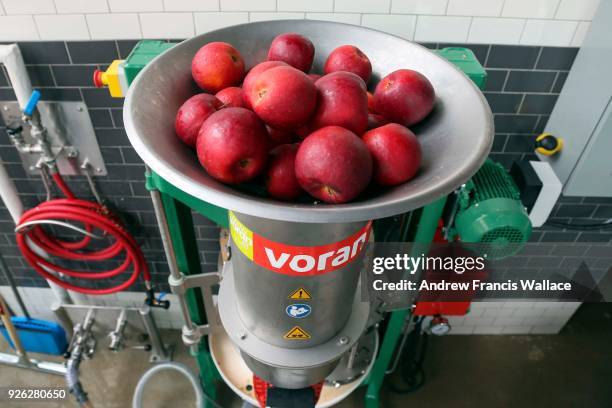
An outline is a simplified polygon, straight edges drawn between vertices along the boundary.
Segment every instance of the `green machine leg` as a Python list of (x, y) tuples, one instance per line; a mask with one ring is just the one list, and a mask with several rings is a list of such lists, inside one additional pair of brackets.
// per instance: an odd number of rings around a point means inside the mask
[[(168, 222), (171, 237), (178, 265), (182, 273), (186, 275), (193, 275), (201, 273), (200, 262), (194, 229), (192, 216), (190, 208), (167, 194), (161, 193), (162, 199)], [(206, 393), (214, 399), (215, 391), (214, 381), (220, 377), (209, 353), (207, 342), (203, 341), (197, 347), (197, 351), (193, 353), (198, 362), (201, 374), (202, 384)], [(190, 315), (193, 322), (199, 325), (207, 323), (201, 291), (197, 290), (190, 290), (186, 296)]]
[[(379, 393), (388, 367), (395, 350), (405, 322), (410, 312), (409, 309), (405, 309), (392, 312), (384, 335), (380, 351), (369, 376), (366, 381), (367, 387), (365, 404), (366, 408), (379, 408)], [(420, 244), (417, 249), (420, 254), (432, 241), (435, 233), (446, 202), (446, 196), (420, 209), (420, 216), (415, 231), (413, 240), (416, 244)]]
[[(163, 180), (152, 173), (147, 175), (147, 188), (160, 191), (163, 207), (178, 268), (184, 275), (193, 275), (201, 273), (200, 262), (192, 215), (190, 207), (167, 193), (163, 192)], [(201, 384), (204, 392), (213, 402), (216, 396), (216, 381), (221, 378), (212, 359), (208, 345), (205, 341), (201, 341), (197, 346), (192, 347), (191, 353), (196, 360), (199, 368)], [(190, 289), (186, 294), (186, 300), (190, 318), (195, 324), (200, 325), (207, 323), (206, 315), (201, 292), (196, 289)], [(202, 402), (204, 408), (215, 407), (210, 401), (206, 399)]]

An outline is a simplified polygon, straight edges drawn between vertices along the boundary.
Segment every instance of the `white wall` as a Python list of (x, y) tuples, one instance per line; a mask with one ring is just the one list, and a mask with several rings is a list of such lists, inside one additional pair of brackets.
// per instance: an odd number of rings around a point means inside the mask
[(455, 42), (566, 46), (580, 46), (600, 0), (0, 0), (0, 41), (165, 38), (185, 38), (220, 27), (261, 20), (302, 18), (338, 21), (371, 27), (392, 33), (405, 38), (422, 42)]

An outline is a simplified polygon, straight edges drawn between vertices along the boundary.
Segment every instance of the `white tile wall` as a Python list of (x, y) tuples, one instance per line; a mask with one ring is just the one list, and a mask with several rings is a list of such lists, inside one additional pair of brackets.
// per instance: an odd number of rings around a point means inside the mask
[(192, 37), (195, 33), (195, 31), (192, 13), (140, 13), (140, 20), (143, 38), (166, 38), (179, 39)]
[(449, 0), (447, 11), (447, 15), (476, 16), (489, 16), (493, 17), (500, 16), (503, 6), (505, 0)]
[(53, 0), (2, 0), (2, 1), (6, 14), (45, 14), (56, 13), (55, 5)]
[(507, 17), (541, 18), (552, 18), (556, 11), (560, 0), (505, 0), (504, 6), (502, 12), (502, 16)]
[(582, 20), (591, 21), (599, 4), (600, 0), (562, 0), (556, 12), (555, 18), (559, 19), (576, 20)]
[(342, 12), (376, 13), (388, 13), (390, 8), (391, 0), (335, 0), (335, 11)]
[(107, 0), (109, 5), (112, 12), (146, 12), (163, 11), (163, 4), (162, 0)]
[(250, 15), (250, 22), (263, 21), (273, 20), (294, 19), (304, 19), (306, 13), (290, 12), (251, 12)]
[(544, 20), (528, 20), (526, 24), (519, 44), (532, 45), (561, 46), (570, 44), (576, 31), (578, 23), (574, 21)]
[(515, 44), (519, 42), (525, 25), (525, 20), (521, 19), (501, 18), (495, 18), (475, 17), (472, 22), (468, 36), (468, 42), (473, 43), (509, 44)]
[(333, 21), (343, 23), (356, 25), (360, 25), (362, 15), (355, 13), (306, 13), (306, 19), (329, 21)]
[(22, 16), (0, 16), (0, 39), (14, 41), (12, 40), (19, 41), (38, 40), (39, 38), (37, 28), (32, 15), (24, 15)]
[(247, 1), (241, 0), (220, 0), (221, 11), (276, 11), (276, 0), (251, 0)]
[(590, 26), (590, 22), (580, 22), (577, 28), (573, 38), (570, 44), (572, 46), (579, 46), (582, 44)]
[(332, 12), (334, 0), (277, 0), (277, 5), (278, 11), (303, 11), (326, 12)]
[(238, 12), (221, 12), (217, 13), (195, 13), (195, 26), (196, 34), (198, 34), (217, 29), (240, 24), (246, 23), (249, 21), (249, 17), (248, 13)]
[[(213, 29), (242, 23), (269, 19), (298, 18), (316, 19), (368, 26), (422, 42), (456, 42), (566, 46), (580, 46), (587, 32), (600, 0), (103, 0), (97, 1), (67, 0), (0, 0), (0, 17), (12, 17), (0, 19), (0, 41), (74, 39), (120, 39), (167, 35), (173, 37), (179, 34), (202, 33)], [(69, 15), (81, 15), (85, 17), (86, 28), (81, 17), (65, 17)], [(190, 24), (186, 15), (175, 13), (192, 14)], [(60, 23), (61, 27), (54, 27), (53, 21)], [(38, 15), (50, 17), (33, 18)]]
[(392, 0), (391, 13), (415, 14), (436, 15), (445, 15), (448, 5), (448, 0)]
[(408, 15), (369, 14), (363, 15), (362, 25), (368, 27), (387, 32), (406, 39), (412, 40), (414, 37), (414, 33), (416, 26), (416, 16)]
[(72, 0), (55, 0), (55, 4), (57, 12), (61, 14), (82, 13), (104, 13), (109, 12), (108, 5), (106, 1), (94, 1)]
[(208, 11), (219, 11), (219, 0), (163, 0), (164, 11), (180, 11), (185, 12)]
[(74, 14), (68, 14), (64, 15), (35, 15), (34, 19), (38, 29), (40, 37), (50, 40), (88, 40), (90, 36), (84, 15)]
[(555, 303), (530, 301), (509, 301), (505, 302), (472, 302), (469, 313), (465, 316), (450, 317), (449, 322), (452, 328), (450, 334), (555, 334), (560, 331), (581, 304), (577, 302), (559, 302)]
[(443, 16), (419, 16), (415, 34), (415, 40), (423, 42), (429, 41), (432, 42), (466, 42), (471, 22), (471, 17)]
[(115, 13), (111, 14), (90, 14), (86, 16), (89, 29), (92, 39), (137, 39), (142, 38), (142, 34), (138, 14), (130, 13)]

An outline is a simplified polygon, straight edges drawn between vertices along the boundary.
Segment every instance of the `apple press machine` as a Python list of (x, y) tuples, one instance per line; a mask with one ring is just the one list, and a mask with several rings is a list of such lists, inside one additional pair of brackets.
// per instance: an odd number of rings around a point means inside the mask
[[(492, 114), (477, 85), (452, 63), (424, 47), (378, 31), (336, 23), (300, 20), (253, 23), (212, 31), (177, 44), (142, 42), (133, 51), (134, 58), (112, 64), (107, 72), (96, 74), (98, 83), (108, 85), (115, 97), (125, 93), (124, 120), (129, 140), (147, 166), (147, 185), (152, 197), (171, 273), (169, 282), (180, 303), (185, 320), (181, 336), (198, 363), (202, 388), (209, 398), (203, 405), (216, 406), (217, 384), (221, 379), (241, 398), (254, 406), (291, 407), (332, 407), (360, 386), (367, 387), (365, 407), (379, 407), (378, 393), (411, 312), (407, 309), (388, 312), (383, 304), (362, 303), (359, 286), (360, 273), (367, 264), (367, 241), (390, 240), (429, 244), (435, 236), (448, 195), (466, 183), (483, 165), (493, 142)], [(202, 45), (214, 41), (225, 41), (235, 46), (244, 57), (248, 68), (265, 59), (265, 51), (273, 38), (282, 32), (297, 32), (310, 38), (317, 46), (313, 70), (321, 70), (324, 56), (341, 44), (354, 44), (370, 56), (376, 79), (400, 68), (413, 68), (427, 75), (437, 93), (436, 108), (426, 121), (414, 128), (424, 149), (422, 169), (411, 182), (378, 195), (342, 205), (284, 203), (236, 189), (213, 180), (202, 170), (194, 153), (177, 141), (173, 127), (176, 110), (195, 90), (190, 71), (191, 58)], [(191, 211), (198, 212), (230, 232), (221, 240), (222, 252), (218, 273), (201, 273)]]

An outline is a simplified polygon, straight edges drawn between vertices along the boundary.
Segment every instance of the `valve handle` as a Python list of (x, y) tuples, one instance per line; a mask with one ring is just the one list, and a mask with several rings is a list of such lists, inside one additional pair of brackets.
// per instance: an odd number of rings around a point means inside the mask
[(41, 94), (38, 90), (34, 90), (31, 95), (24, 109), (23, 108), (23, 113), (28, 116), (31, 116), (35, 109), (37, 104), (41, 98)]

